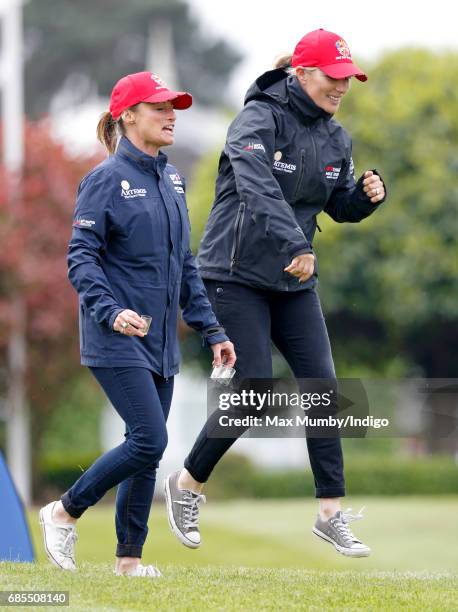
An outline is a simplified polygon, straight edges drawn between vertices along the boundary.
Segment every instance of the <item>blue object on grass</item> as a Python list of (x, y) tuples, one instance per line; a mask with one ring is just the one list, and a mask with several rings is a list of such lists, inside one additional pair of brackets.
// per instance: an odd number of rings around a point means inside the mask
[(0, 561), (17, 562), (34, 562), (35, 556), (32, 541), (30, 535), (25, 512), (23, 504), (17, 492), (9, 472), (7, 465), (1, 452), (0, 453)]

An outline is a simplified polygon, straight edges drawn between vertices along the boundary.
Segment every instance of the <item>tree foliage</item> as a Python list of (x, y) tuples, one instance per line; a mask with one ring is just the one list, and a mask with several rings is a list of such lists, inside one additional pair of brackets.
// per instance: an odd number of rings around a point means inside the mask
[[(354, 143), (355, 163), (360, 172), (373, 167), (379, 168), (387, 182), (389, 197), (384, 207), (359, 226), (338, 226), (323, 218), (323, 233), (317, 241), (323, 280), (323, 295), (328, 311), (335, 317), (334, 331), (351, 341), (352, 332), (364, 347), (365, 322), (374, 330), (378, 350), (372, 345), (372, 362), (378, 355), (392, 358), (397, 353), (421, 367), (420, 372), (430, 376), (450, 376), (454, 374), (456, 361), (458, 307), (456, 299), (458, 214), (456, 205), (458, 193), (456, 174), (458, 167), (458, 117), (456, 112), (458, 77), (458, 55), (449, 53), (436, 54), (425, 50), (405, 49), (385, 56), (370, 72), (370, 80), (364, 85), (356, 84), (346, 100), (339, 118), (352, 135)], [(354, 313), (363, 321), (361, 326), (354, 320)], [(335, 328), (345, 321), (350, 324)]]
[[(359, 224), (336, 224), (325, 214), (320, 215), (319, 223), (323, 230), (314, 238), (319, 259), (320, 291), (327, 316), (339, 373), (360, 376), (374, 371), (398, 375), (407, 371), (439, 377), (454, 376), (458, 359), (457, 251), (458, 219), (457, 205), (458, 193), (457, 171), (458, 167), (458, 55), (450, 53), (434, 53), (419, 49), (405, 49), (386, 55), (371, 68), (367, 84), (354, 81), (337, 118), (352, 135), (355, 164), (358, 174), (375, 167), (381, 172), (387, 184), (388, 200), (373, 216)], [(212, 203), (218, 156), (203, 161), (190, 191), (190, 207), (194, 230), (201, 227)]]
[(201, 31), (188, 6), (183, 0), (131, 0), (127, 2), (120, 0), (80, 0), (76, 3), (69, 0), (30, 0), (24, 7), (25, 36), (27, 53), (25, 69), (25, 84), (27, 111), (30, 116), (34, 117), (48, 112), (51, 98), (65, 88), (72, 102), (81, 102), (91, 94), (97, 93), (102, 96), (109, 96), (114, 83), (124, 74), (145, 70), (149, 28), (154, 20), (167, 18), (172, 27), (180, 86), (191, 90), (197, 101), (213, 104), (222, 97), (230, 74), (241, 58), (238, 52), (222, 40)]

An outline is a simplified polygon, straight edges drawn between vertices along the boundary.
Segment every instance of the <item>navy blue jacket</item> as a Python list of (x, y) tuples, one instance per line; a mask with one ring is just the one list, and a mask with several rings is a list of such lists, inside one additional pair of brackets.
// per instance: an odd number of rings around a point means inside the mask
[(312, 243), (317, 225), (315, 216), (324, 210), (337, 222), (359, 222), (377, 209), (363, 190), (363, 177), (355, 181), (351, 152), (352, 148), (350, 136), (331, 115), (316, 105), (302, 89), (295, 76), (288, 76), (284, 70), (278, 69), (266, 73), (257, 79), (247, 92), (244, 109), (240, 112), (229, 127), (226, 144), (220, 158), (215, 198), (201, 243), (198, 258), (199, 268), (203, 277), (216, 280), (228, 280), (271, 290), (288, 291), (307, 289), (316, 283), (317, 271), (316, 259), (314, 275), (304, 283), (283, 270), (297, 254), (313, 253)]
[[(185, 323), (201, 333), (209, 344), (226, 341), (227, 337), (214, 316), (189, 246), (190, 228), (183, 181), (175, 168), (169, 164), (164, 153), (152, 158), (139, 150), (124, 136), (115, 154), (110, 156), (84, 177), (79, 187), (68, 256), (68, 277), (79, 295), (81, 361), (83, 365), (99, 367), (128, 366), (146, 367), (166, 378), (178, 372), (180, 357), (177, 336), (178, 309), (180, 305)], [(124, 335), (113, 331), (114, 318), (125, 308), (153, 317), (149, 333), (143, 338)]]

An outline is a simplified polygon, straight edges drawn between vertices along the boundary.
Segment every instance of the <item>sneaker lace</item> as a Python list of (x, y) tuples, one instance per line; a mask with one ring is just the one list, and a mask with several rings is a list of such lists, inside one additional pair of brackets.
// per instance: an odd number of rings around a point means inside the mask
[(61, 551), (63, 556), (73, 559), (74, 546), (77, 540), (77, 534), (75, 529), (72, 527), (70, 528), (61, 528), (60, 533), (62, 538)]
[(348, 508), (344, 511), (341, 514), (340, 520), (338, 519), (335, 520), (334, 524), (336, 528), (343, 537), (344, 539), (355, 542), (360, 543), (359, 539), (355, 537), (348, 525), (349, 522), (360, 520), (364, 518), (363, 514), (362, 514), (366, 507), (362, 507), (357, 514), (351, 514), (353, 508)]
[(199, 506), (201, 502), (206, 503), (206, 497), (202, 494), (197, 494), (189, 490), (183, 490), (183, 499), (175, 502), (183, 506), (183, 525), (185, 529), (198, 529), (199, 515)]

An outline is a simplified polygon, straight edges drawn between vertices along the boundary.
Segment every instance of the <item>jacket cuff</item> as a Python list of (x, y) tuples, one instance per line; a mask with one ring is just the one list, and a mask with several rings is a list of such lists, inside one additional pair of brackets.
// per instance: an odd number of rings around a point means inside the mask
[(313, 249), (311, 245), (310, 247), (301, 249), (297, 251), (296, 251), (290, 255), (291, 259), (295, 259), (294, 258), (303, 254), (313, 254)]
[(114, 331), (113, 328), (114, 322), (119, 313), (126, 309), (122, 308), (116, 308), (112, 313), (109, 318), (108, 320), (108, 324), (110, 331)]
[(203, 340), (203, 345), (207, 346), (228, 341), (229, 339), (225, 333), (225, 329), (221, 326), (215, 325), (205, 329), (201, 332)]

